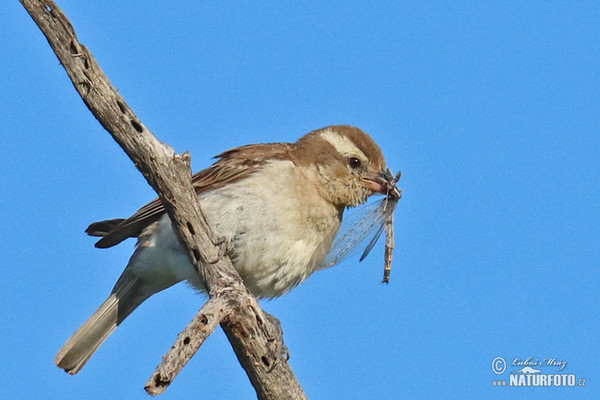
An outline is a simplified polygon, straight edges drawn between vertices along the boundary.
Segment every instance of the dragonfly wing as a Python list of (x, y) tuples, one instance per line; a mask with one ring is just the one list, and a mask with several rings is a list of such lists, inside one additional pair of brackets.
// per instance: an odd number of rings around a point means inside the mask
[(359, 246), (371, 233), (382, 228), (385, 220), (385, 198), (375, 202), (369, 203), (356, 209), (343, 219), (342, 224), (330, 251), (324, 261), (317, 269), (323, 269), (328, 268), (342, 261), (348, 257), (358, 252)]
[[(393, 215), (394, 210), (397, 203), (398, 199), (388, 197), (388, 198), (383, 201), (382, 208), (382, 217), (381, 224), (379, 228), (365, 249), (360, 258), (358, 262), (362, 262), (368, 255), (375, 245), (379, 239), (384, 230), (384, 226), (386, 229), (386, 241), (389, 235), (388, 234), (388, 229), (394, 229), (388, 227), (386, 223), (388, 220), (392, 221)], [(393, 236), (393, 230), (391, 234)]]
[(382, 223), (370, 242), (369, 243), (363, 252), (358, 262), (362, 262), (368, 255), (380, 237), (383, 232), (385, 224), (386, 223)]

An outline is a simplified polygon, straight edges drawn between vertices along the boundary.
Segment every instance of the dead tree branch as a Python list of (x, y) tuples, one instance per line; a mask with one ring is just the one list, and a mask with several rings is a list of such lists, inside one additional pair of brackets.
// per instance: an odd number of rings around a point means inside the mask
[(171, 147), (158, 141), (143, 124), (111, 84), (88, 49), (78, 41), (72, 25), (52, 0), (19, 0), (45, 36), (82, 99), (94, 116), (124, 150), (161, 198), (180, 240), (188, 250), (190, 259), (204, 279), (210, 298), (187, 328), (180, 334), (172, 349), (168, 352), (146, 385), (147, 393), (154, 395), (162, 393), (219, 322), (222, 326), (257, 393), (258, 399), (305, 399), (304, 394), (287, 362), (281, 361), (279, 355), (285, 347), (278, 329), (267, 318), (255, 299), (247, 290), (228, 258), (219, 247), (219, 242), (207, 224), (201, 210), (191, 183), (190, 158), (188, 154), (176, 155)]

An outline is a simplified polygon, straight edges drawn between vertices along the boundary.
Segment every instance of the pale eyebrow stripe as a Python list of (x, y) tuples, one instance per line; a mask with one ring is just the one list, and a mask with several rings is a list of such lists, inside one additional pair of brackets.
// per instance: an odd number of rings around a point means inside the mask
[(367, 160), (366, 155), (351, 141), (345, 136), (343, 136), (331, 129), (322, 132), (321, 137), (335, 147), (336, 150), (341, 154), (348, 156), (354, 155), (359, 157), (363, 160)]

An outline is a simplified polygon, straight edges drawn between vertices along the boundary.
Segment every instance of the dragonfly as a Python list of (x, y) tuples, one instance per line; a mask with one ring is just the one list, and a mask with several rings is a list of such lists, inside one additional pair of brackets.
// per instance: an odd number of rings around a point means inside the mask
[(389, 283), (394, 246), (393, 217), (395, 208), (402, 195), (401, 191), (396, 186), (401, 176), (401, 171), (394, 176), (389, 168), (385, 172), (387, 184), (385, 197), (375, 202), (369, 203), (358, 208), (343, 219), (341, 227), (324, 262), (319, 269), (325, 269), (337, 264), (353, 254), (361, 247), (357, 246), (365, 241), (367, 237), (374, 233), (372, 238), (362, 253), (359, 262), (364, 260), (374, 247), (384, 231), (386, 235), (384, 257), (384, 270), (382, 283)]

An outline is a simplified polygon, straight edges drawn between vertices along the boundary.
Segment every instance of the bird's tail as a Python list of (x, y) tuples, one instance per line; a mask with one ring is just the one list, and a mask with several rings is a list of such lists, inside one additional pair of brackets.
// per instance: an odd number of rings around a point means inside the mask
[(120, 279), (111, 294), (93, 314), (90, 318), (78, 328), (58, 352), (55, 358), (55, 364), (70, 374), (76, 374), (85, 364), (103, 342), (129, 314), (153, 293), (142, 293), (141, 286), (137, 279)]

